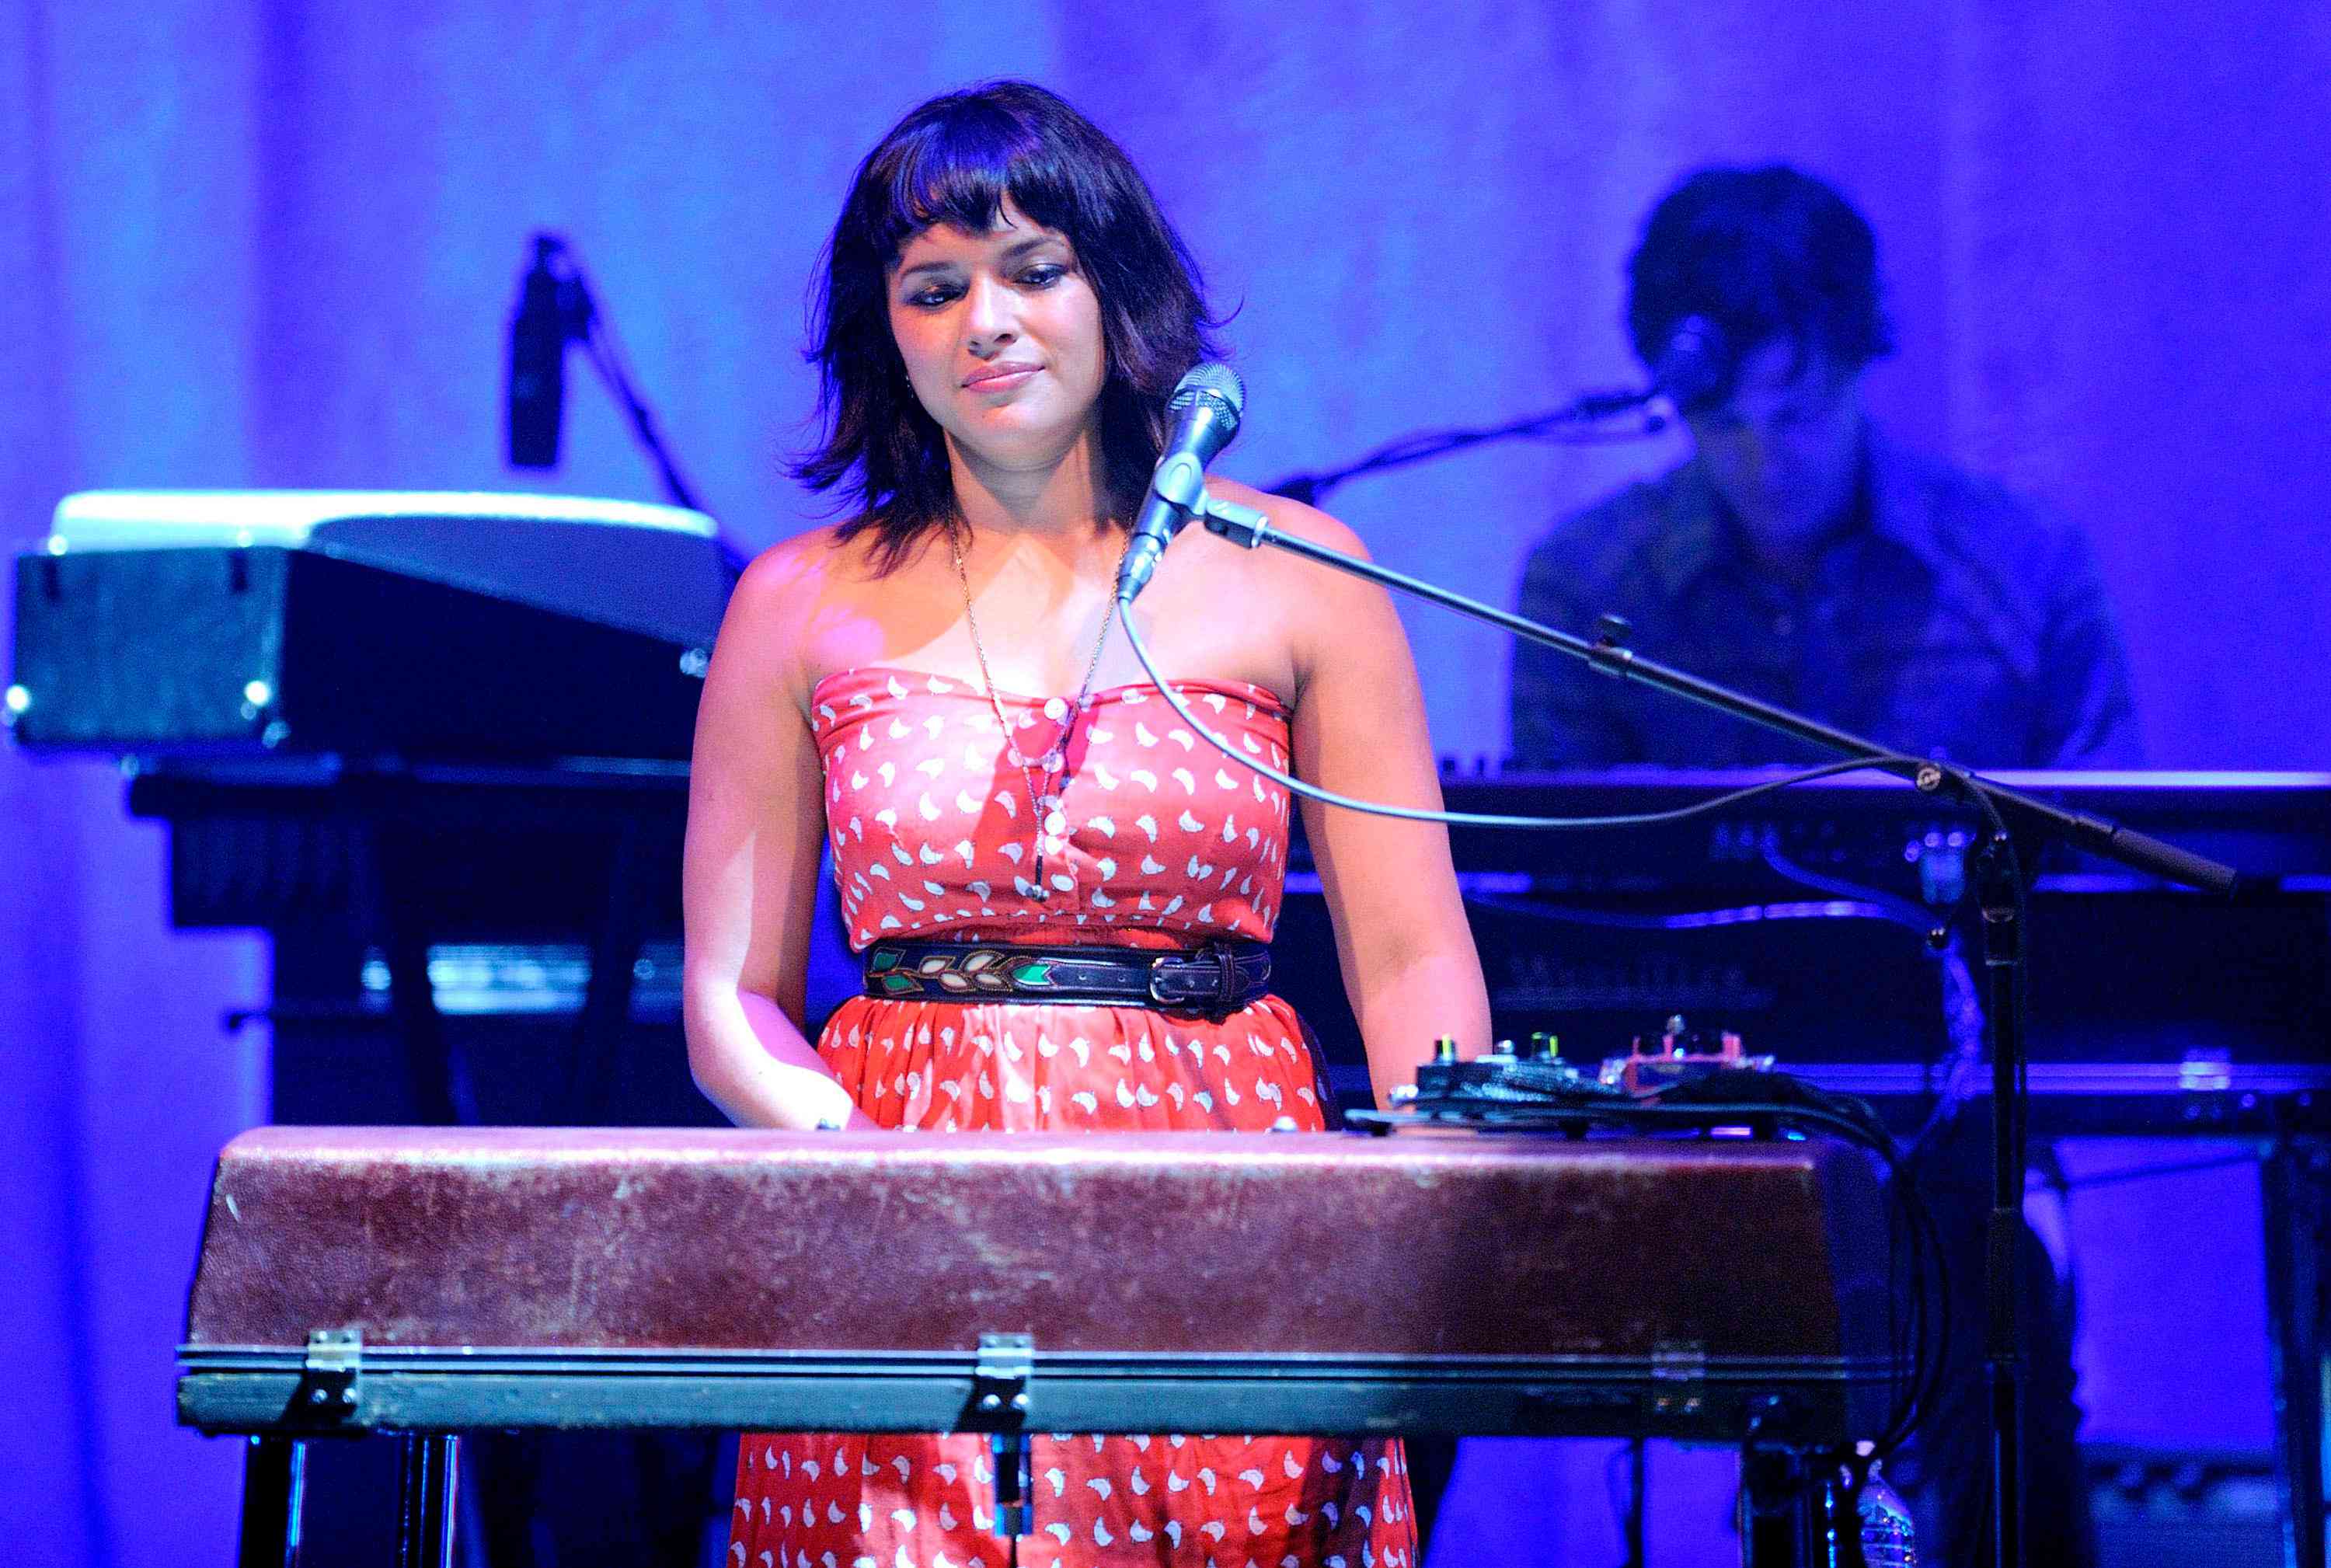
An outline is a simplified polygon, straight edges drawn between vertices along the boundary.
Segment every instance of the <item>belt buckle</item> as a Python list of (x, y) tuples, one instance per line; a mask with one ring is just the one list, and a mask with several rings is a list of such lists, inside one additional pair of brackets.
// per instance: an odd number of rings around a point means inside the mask
[[(1209, 1008), (1227, 1012), (1239, 989), (1235, 951), (1229, 943), (1215, 942), (1193, 952), (1169, 952), (1161, 954), (1148, 965), (1147, 988), (1151, 999), (1159, 1005)], [(1170, 992), (1166, 986), (1177, 979), (1181, 984)], [(1168, 970), (1169, 964), (1183, 967)]]
[(1172, 994), (1161, 983), (1173, 978), (1175, 972), (1168, 971), (1166, 965), (1179, 962), (1185, 955), (1171, 950), (1160, 954), (1147, 965), (1146, 990), (1152, 1002), (1162, 1006), (1188, 1005), (1193, 999), (1187, 996)]

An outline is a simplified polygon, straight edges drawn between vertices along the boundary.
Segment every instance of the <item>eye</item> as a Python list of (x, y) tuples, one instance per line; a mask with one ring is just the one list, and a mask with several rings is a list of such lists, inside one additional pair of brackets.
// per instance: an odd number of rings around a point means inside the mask
[(926, 309), (935, 309), (942, 307), (959, 297), (962, 291), (960, 287), (953, 284), (933, 282), (906, 295), (904, 303), (911, 307)]
[(1059, 263), (1047, 261), (1038, 263), (1025, 270), (1021, 275), (1022, 284), (1035, 289), (1050, 288), (1068, 274), (1068, 268)]

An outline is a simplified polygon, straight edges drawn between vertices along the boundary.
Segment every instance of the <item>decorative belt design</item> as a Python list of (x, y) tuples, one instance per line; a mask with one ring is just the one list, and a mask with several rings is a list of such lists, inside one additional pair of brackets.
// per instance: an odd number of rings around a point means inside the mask
[(1104, 946), (1039, 947), (928, 941), (877, 943), (866, 949), (862, 959), (866, 994), (877, 998), (1138, 1006), (1224, 1017), (1267, 993), (1271, 973), (1270, 948), (1258, 942), (1223, 939), (1194, 951)]

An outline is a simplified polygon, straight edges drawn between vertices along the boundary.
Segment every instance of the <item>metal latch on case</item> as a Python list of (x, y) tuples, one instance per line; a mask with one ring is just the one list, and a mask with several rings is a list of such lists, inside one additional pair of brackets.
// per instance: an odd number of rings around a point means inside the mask
[(328, 1419), (344, 1419), (353, 1413), (359, 1403), (363, 1335), (360, 1328), (316, 1329), (309, 1334), (303, 1360), (300, 1402), (309, 1414)]

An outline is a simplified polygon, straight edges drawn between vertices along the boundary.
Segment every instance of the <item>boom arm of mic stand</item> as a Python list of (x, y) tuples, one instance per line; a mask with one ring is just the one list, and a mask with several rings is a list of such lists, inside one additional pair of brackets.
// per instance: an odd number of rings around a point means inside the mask
[[(713, 516), (683, 479), (649, 408), (630, 380), (620, 355), (596, 335), (601, 315), (585, 290), (584, 296), (588, 317), (585, 330), (575, 335), (585, 348), (585, 355), (623, 411), (636, 437), (656, 468), (668, 499), (675, 505)], [(742, 546), (715, 516), (715, 541), (731, 587), (749, 563), (752, 552)], [(579, 286), (582, 280), (579, 266), (576, 274)]]
[[(1611, 641), (1593, 643), (1384, 566), (1275, 529), (1264, 513), (1201, 495), (1193, 509), (1210, 531), (1252, 548), (1270, 545), (1450, 609), (1577, 658), (1609, 675), (1639, 681), (1904, 777), (1923, 792), (1945, 790), (1977, 796), (2000, 821), (2011, 820), (2151, 874), (2211, 892), (2231, 893), (2239, 878), (2233, 869), (2090, 816), (2068, 811), (1942, 764), (1909, 757), (1844, 731), (1645, 659)], [(2012, 837), (1993, 832), (1982, 860), (1988, 885), (1983, 901), (1985, 964), (1993, 976), (1992, 1041), (1993, 1183), (1985, 1237), (1988, 1321), (1985, 1340), (1991, 1396), (1993, 1562), (1996, 1568), (2024, 1568), (2021, 1373), (2022, 1334), (2016, 1320), (2014, 1280), (2026, 1168), (2024, 1079), (2023, 962), (2028, 945), (2021, 876)]]
[(2167, 881), (2221, 895), (2232, 893), (2241, 879), (2236, 870), (2096, 816), (2070, 811), (1952, 766), (1904, 755), (1887, 746), (1641, 656), (1621, 645), (1587, 641), (1387, 567), (1274, 528), (1265, 514), (1205, 494), (1195, 508), (1209, 531), (1251, 548), (1268, 545), (1434, 603), (1572, 656), (1611, 676), (1641, 683), (1848, 757), (1866, 758), (1873, 769), (1890, 773), (1931, 794), (1944, 789), (1977, 794), (1993, 803), (2009, 820)]
[[(578, 345), (618, 405), (655, 468), (668, 499), (674, 505), (702, 513), (706, 508), (682, 478), (644, 402), (631, 383), (609, 330), (603, 331), (604, 318), (579, 258), (563, 237), (547, 232), (536, 234), (539, 267), (554, 258), (564, 263), (564, 271), (554, 271), (561, 312), (562, 345)], [(731, 588), (741, 575), (749, 557), (715, 518), (715, 543)]]
[[(1654, 391), (1585, 394), (1562, 408), (1525, 417), (1495, 427), (1421, 432), (1397, 438), (1348, 465), (1324, 472), (1289, 474), (1266, 488), (1267, 492), (1314, 505), (1331, 489), (1354, 478), (1418, 463), (1483, 444), (1541, 436), (1567, 425), (1584, 424), (1642, 407), (1658, 394)], [(1640, 433), (1647, 435), (1663, 427), (1665, 420), (1654, 413)]]
[(601, 335), (602, 316), (578, 262), (574, 276), (579, 309), (569, 328), (570, 337), (583, 346), (588, 359), (615, 401), (655, 468), (670, 499), (676, 505), (699, 511), (703, 509), (690, 489), (680, 477), (650, 412), (633, 385), (619, 357)]

